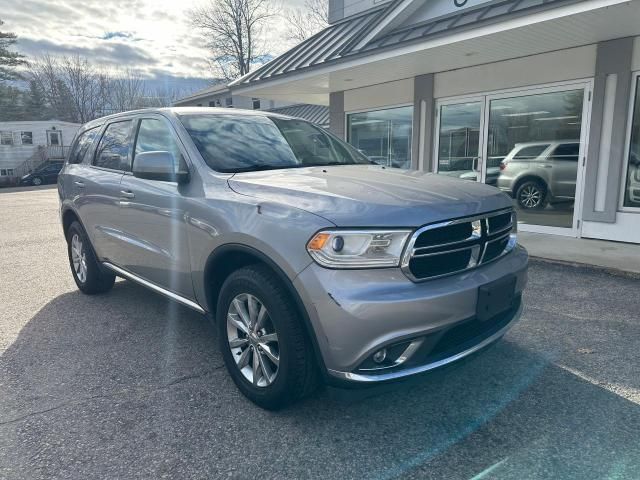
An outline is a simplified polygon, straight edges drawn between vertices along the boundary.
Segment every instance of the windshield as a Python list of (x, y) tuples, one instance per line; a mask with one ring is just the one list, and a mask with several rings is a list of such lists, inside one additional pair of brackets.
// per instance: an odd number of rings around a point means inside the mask
[(330, 134), (323, 129), (303, 120), (252, 115), (222, 114), (180, 115), (182, 123), (206, 162), (213, 169), (220, 172), (235, 172), (331, 165), (372, 164), (369, 159), (349, 145)]

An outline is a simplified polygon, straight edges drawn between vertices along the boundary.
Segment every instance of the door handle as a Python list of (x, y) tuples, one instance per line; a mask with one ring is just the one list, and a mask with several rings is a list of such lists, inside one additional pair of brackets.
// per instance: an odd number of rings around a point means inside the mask
[(78, 181), (74, 181), (74, 183), (77, 187), (82, 188), (86, 187), (85, 186), (84, 182)]
[(120, 192), (122, 197), (130, 199), (135, 198), (135, 194), (132, 191), (128, 190), (121, 190)]

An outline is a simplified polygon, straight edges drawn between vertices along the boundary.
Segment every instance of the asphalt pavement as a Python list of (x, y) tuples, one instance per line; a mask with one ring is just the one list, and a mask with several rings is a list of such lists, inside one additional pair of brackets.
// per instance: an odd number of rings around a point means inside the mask
[(355, 392), (327, 389), (292, 407), (276, 413), (260, 410), (239, 393), (225, 371), (212, 328), (203, 317), (129, 282), (119, 280), (110, 294), (90, 297), (80, 293), (73, 284), (57, 214), (56, 190), (0, 191), (0, 479), (156, 479), (160, 478), (361, 479), (640, 479), (640, 280), (616, 276), (597, 270), (533, 262), (523, 318), (500, 343), (461, 363), (390, 388)]

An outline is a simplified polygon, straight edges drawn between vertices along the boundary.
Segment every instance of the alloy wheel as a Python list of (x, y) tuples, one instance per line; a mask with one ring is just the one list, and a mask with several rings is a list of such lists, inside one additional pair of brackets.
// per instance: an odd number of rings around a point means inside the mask
[(542, 200), (542, 193), (536, 185), (530, 184), (524, 187), (520, 193), (519, 200), (520, 204), (524, 207), (530, 209), (535, 208), (539, 206)]
[(72, 238), (71, 245), (71, 254), (73, 266), (75, 272), (78, 279), (81, 283), (85, 283), (87, 276), (87, 265), (86, 254), (83, 243), (79, 235), (75, 233)]
[(277, 333), (268, 311), (262, 302), (255, 296), (247, 293), (243, 293), (236, 296), (229, 305), (227, 316), (227, 334), (228, 344), (235, 362), (245, 379), (257, 387), (267, 387), (273, 383), (278, 373), (280, 356)]

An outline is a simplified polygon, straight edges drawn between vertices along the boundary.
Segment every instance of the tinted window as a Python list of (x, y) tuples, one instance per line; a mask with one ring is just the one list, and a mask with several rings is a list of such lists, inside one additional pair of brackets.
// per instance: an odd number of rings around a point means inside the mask
[(537, 145), (533, 146), (525, 147), (518, 151), (513, 158), (516, 159), (534, 159), (540, 155), (549, 145), (545, 144), (546, 145)]
[(259, 116), (221, 115), (189, 115), (180, 117), (182, 122), (207, 164), (215, 170), (223, 172), (246, 171), (264, 169), (289, 168), (318, 165), (372, 163), (358, 152), (354, 148), (330, 135), (326, 131), (307, 122), (301, 120), (274, 118)]
[(145, 152), (156, 151), (167, 151), (173, 154), (177, 169), (182, 157), (179, 147), (171, 130), (166, 123), (157, 119), (142, 119), (138, 131), (135, 150), (135, 155)]
[(131, 120), (111, 123), (105, 131), (98, 146), (95, 157), (94, 165), (105, 168), (129, 171), (130, 167), (128, 159), (129, 149), (129, 135), (131, 124)]
[(98, 128), (94, 128), (84, 132), (78, 137), (70, 154), (69, 159), (69, 163), (74, 164), (78, 164), (82, 162), (87, 152), (95, 139), (98, 132)]
[(570, 144), (562, 144), (555, 148), (552, 154), (553, 159), (556, 160), (570, 161), (577, 162), (579, 155), (579, 143), (572, 143)]

